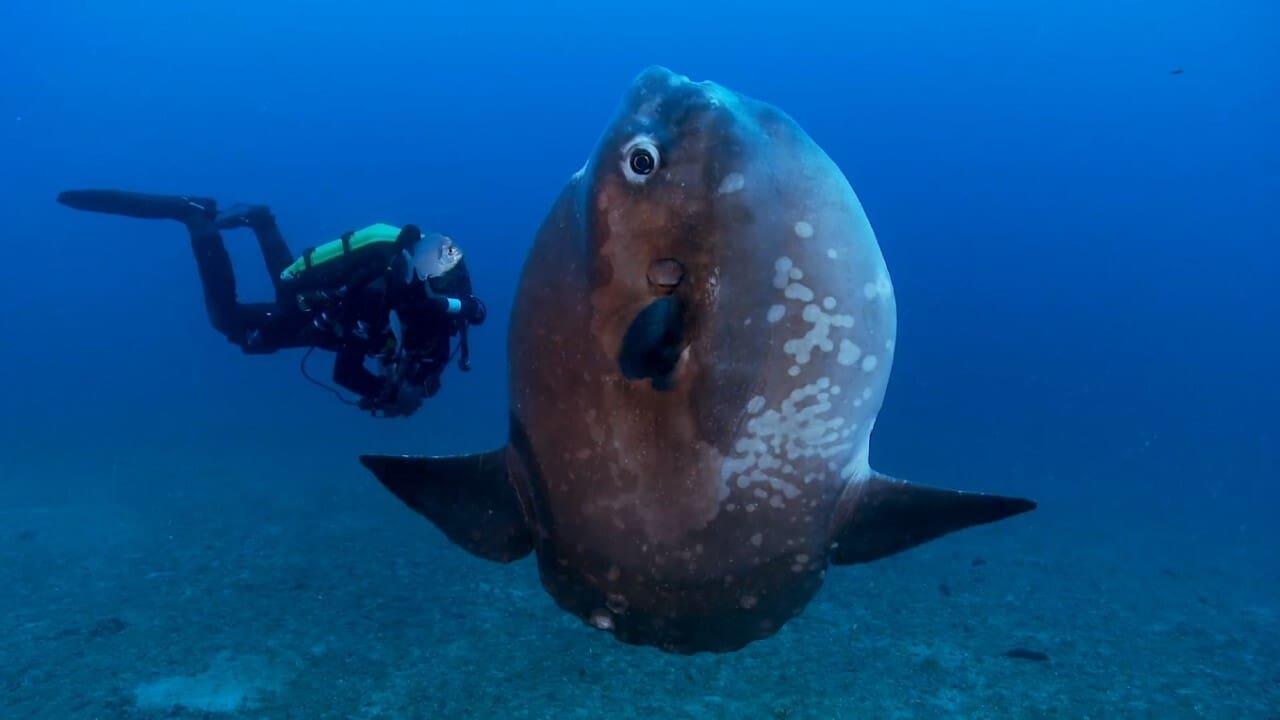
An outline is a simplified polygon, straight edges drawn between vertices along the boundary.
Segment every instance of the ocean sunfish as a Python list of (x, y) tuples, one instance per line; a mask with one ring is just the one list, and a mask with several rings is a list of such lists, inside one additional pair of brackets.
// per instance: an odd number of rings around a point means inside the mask
[(509, 329), (510, 441), (506, 448), (478, 455), (436, 458), (368, 456), (361, 459), (394, 494), (433, 521), (452, 540), (478, 556), (506, 562), (536, 551), (542, 584), (562, 608), (622, 640), (682, 653), (731, 651), (772, 634), (807, 606), (829, 567), (876, 560), (953, 531), (1032, 510), (1032, 501), (917, 486), (876, 473), (868, 464), (869, 439), (891, 373), (896, 327), (894, 290), (873, 231), (847, 180), (830, 158), (783, 112), (710, 83), (696, 83), (658, 67), (639, 75), (591, 158), (566, 186), (541, 229), (524, 267)]

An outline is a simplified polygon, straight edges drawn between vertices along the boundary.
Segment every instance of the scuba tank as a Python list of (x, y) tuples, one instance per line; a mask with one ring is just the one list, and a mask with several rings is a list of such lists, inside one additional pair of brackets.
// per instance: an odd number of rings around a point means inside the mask
[(382, 223), (377, 223), (355, 231), (349, 231), (337, 239), (305, 251), (280, 273), (277, 284), (278, 297), (293, 296), (297, 308), (312, 317), (313, 324), (319, 329), (342, 338), (348, 329), (342, 326), (340, 318), (348, 292), (387, 275), (405, 248), (418, 241), (421, 235), (415, 226), (398, 227)]
[(340, 238), (307, 250), (280, 273), (279, 283), (282, 290), (302, 295), (310, 291), (331, 288), (347, 284), (354, 268), (363, 267), (385, 268), (404, 247), (401, 228), (380, 223), (344, 234)]

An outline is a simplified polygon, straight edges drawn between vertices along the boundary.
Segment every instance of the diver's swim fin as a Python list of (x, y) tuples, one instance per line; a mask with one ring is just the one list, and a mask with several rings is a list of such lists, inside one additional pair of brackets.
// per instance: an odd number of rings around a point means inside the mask
[(449, 457), (422, 457), (366, 455), (359, 459), (394, 494), (406, 504), (429, 519), (453, 542), (479, 557), (499, 562), (509, 562), (528, 555), (533, 550), (533, 539), (521, 509), (520, 502), (509, 481), (505, 448), (487, 453)]
[(949, 533), (969, 527), (993, 522), (1035, 509), (1036, 503), (1030, 500), (949, 490), (917, 485), (874, 473), (863, 481), (851, 484), (840, 501), (839, 515), (833, 538), (835, 546), (831, 554), (831, 563), (841, 565), (870, 562), (902, 551)]
[(273, 218), (270, 209), (264, 205), (237, 204), (217, 214), (215, 225), (220, 229), (227, 229), (244, 227), (249, 228), (257, 227), (270, 222)]
[(58, 194), (58, 202), (74, 209), (148, 219), (169, 219), (187, 222), (201, 218), (212, 219), (217, 215), (216, 203), (213, 199), (190, 196), (169, 196), (114, 190), (69, 190)]

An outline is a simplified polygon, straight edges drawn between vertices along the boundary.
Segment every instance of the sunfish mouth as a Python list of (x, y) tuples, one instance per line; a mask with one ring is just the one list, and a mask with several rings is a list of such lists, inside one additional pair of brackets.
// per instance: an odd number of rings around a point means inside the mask
[(655, 388), (661, 390), (669, 389), (682, 352), (686, 346), (683, 302), (675, 296), (669, 294), (649, 303), (631, 322), (622, 340), (618, 358), (620, 371), (629, 380), (651, 380)]

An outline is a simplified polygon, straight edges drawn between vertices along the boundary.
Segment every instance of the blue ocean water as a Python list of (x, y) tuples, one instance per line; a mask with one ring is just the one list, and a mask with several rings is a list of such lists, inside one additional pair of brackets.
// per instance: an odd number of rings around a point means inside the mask
[[(13, 0), (0, 9), (0, 210), (7, 230), (0, 276), (0, 370), (9, 381), (0, 413), (0, 671), (0, 717), (296, 717), (684, 717), (1273, 717), (1280, 705), (1280, 532), (1276, 530), (1280, 345), (1280, 172), (1280, 7), (1268, 2), (891, 3), (527, 3), (295, 2), (152, 3), (138, 0)], [(505, 327), (522, 258), (563, 183), (588, 155), (635, 74), (652, 63), (724, 85), (787, 110), (846, 172), (877, 231), (897, 292), (900, 331), (893, 375), (874, 438), (873, 465), (922, 483), (1035, 497), (1036, 514), (934, 544), (828, 584), (806, 617), (735, 657), (682, 659), (611, 643), (555, 612), (528, 562), (504, 568), (469, 559), (384, 493), (354, 460), (361, 452), (448, 453), (486, 450), (506, 441)], [(295, 251), (372, 222), (417, 223), (457, 238), (494, 319), (472, 333), (474, 371), (447, 373), (444, 390), (411, 420), (369, 419), (303, 381), (297, 352), (247, 358), (208, 327), (189, 246), (179, 225), (73, 213), (53, 201), (67, 187), (115, 187), (270, 203)], [(251, 237), (227, 236), (245, 294), (265, 299), (271, 292)], [(1050, 654), (1048, 670), (999, 655), (1014, 645)], [(1009, 563), (982, 583), (970, 574), (1001, 560)], [(812, 667), (799, 678), (769, 668)]]

